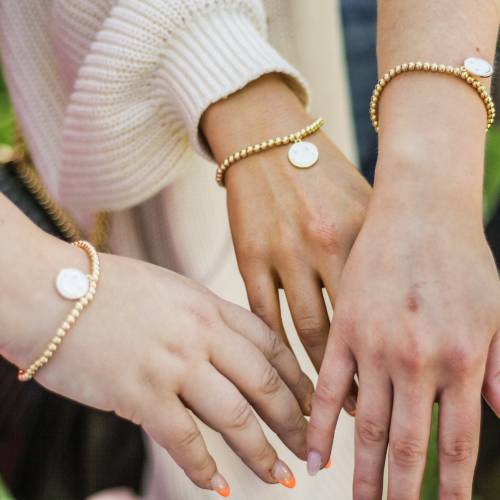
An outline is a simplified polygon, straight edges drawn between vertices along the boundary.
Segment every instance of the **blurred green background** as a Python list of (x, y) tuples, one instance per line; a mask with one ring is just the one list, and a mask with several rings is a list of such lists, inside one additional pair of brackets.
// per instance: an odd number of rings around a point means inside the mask
[[(487, 223), (495, 212), (500, 202), (500, 126), (496, 125), (488, 132), (487, 149), (487, 161), (485, 177), (485, 190), (484, 213), (485, 223)], [(438, 472), (436, 447), (437, 427), (437, 419), (434, 418), (428, 461), (422, 495), (422, 500), (437, 500)], [(8, 98), (6, 86), (0, 70), (0, 145), (11, 145), (13, 140), (13, 118), (11, 106)], [(0, 478), (0, 500), (7, 500), (11, 498)], [(487, 481), (498, 484), (498, 490), (495, 485), (491, 491), (500, 491), (500, 478), (498, 474), (492, 473), (493, 477)], [(493, 497), (475, 496), (473, 500), (493, 500)], [(434, 414), (437, 415), (437, 404)]]

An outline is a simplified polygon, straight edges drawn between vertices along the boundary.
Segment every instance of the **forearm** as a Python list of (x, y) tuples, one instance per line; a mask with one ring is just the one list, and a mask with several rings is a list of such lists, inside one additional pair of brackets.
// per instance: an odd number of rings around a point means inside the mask
[[(412, 73), (399, 76), (385, 88), (379, 104), (380, 127), (379, 138), (380, 153), (375, 190), (398, 189), (401, 183), (419, 187), (431, 194), (442, 194), (473, 205), (476, 212), (480, 214), (486, 113), (482, 101), (471, 87), (453, 76), (431, 73)], [(498, 27), (498, 13), (494, 0), (424, 0), (417, 2), (401, 2), (397, 0), (379, 0), (378, 33), (378, 58), (380, 75), (398, 64), (413, 61), (426, 61), (458, 66), (469, 56), (477, 56), (493, 63)], [(489, 89), (489, 80), (482, 81)]]

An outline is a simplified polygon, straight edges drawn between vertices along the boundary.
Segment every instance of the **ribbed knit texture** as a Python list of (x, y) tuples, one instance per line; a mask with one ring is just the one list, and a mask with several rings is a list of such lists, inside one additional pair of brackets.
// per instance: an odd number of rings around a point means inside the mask
[[(30, 148), (56, 199), (75, 210), (122, 209), (134, 206), (152, 197), (176, 177), (194, 150), (208, 157), (208, 152), (199, 132), (199, 119), (209, 105), (234, 92), (265, 73), (281, 72), (303, 101), (308, 101), (305, 86), (299, 74), (265, 40), (265, 16), (260, 0), (52, 0), (51, 18), (46, 17), (53, 38), (42, 42), (54, 45), (43, 49), (52, 66), (39, 77), (55, 78), (54, 69), (62, 76), (53, 87), (59, 92), (47, 97), (59, 99), (55, 114), (64, 113), (64, 118), (55, 138), (46, 138), (41, 145), (31, 133), (26, 134)], [(15, 29), (7, 23), (15, 23), (18, 16), (23, 16), (20, 29), (33, 29), (33, 13), (26, 6), (40, 10), (40, 2), (6, 0), (0, 13), (2, 31), (6, 34)], [(23, 85), (13, 73), (8, 80), (14, 88), (13, 98), (17, 108), (22, 110), (26, 89), (15, 90), (16, 84)], [(18, 48), (2, 41), (2, 51), (7, 61)], [(50, 159), (39, 148), (56, 148), (50, 156), (51, 166), (45, 163)]]

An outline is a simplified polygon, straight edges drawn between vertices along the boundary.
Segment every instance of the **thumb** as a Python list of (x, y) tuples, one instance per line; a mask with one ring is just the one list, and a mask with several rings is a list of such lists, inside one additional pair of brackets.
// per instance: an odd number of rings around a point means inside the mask
[(500, 418), (500, 332), (497, 332), (494, 337), (490, 345), (486, 367), (482, 393), (485, 400), (496, 415)]

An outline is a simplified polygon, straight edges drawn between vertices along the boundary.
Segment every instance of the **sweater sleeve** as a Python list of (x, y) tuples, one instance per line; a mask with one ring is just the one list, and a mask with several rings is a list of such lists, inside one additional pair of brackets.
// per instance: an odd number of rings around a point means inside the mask
[(59, 194), (62, 200), (81, 208), (117, 210), (133, 206), (153, 196), (175, 178), (183, 163), (182, 158), (194, 148), (199, 154), (209, 157), (209, 153), (199, 131), (199, 119), (209, 105), (227, 96), (266, 73), (279, 72), (302, 101), (307, 105), (308, 95), (306, 86), (298, 72), (266, 42), (265, 14), (259, 0), (119, 0), (111, 9), (94, 38), (80, 67), (66, 111), (63, 130), (63, 148)]

